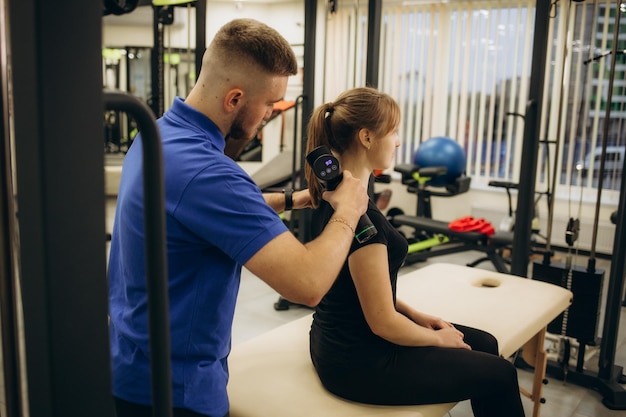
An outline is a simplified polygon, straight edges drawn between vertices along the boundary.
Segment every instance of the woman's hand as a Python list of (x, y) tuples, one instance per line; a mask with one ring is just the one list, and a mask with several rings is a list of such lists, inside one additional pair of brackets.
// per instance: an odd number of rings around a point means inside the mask
[(452, 324), (438, 317), (432, 316), (421, 312), (413, 317), (412, 316), (413, 321), (414, 321), (421, 326), (432, 329), (436, 330), (453, 327)]
[(458, 348), (462, 348), (471, 350), (471, 347), (463, 341), (464, 336), (462, 332), (450, 325), (450, 327), (446, 327), (436, 331), (439, 341), (440, 342), (436, 345), (441, 347)]

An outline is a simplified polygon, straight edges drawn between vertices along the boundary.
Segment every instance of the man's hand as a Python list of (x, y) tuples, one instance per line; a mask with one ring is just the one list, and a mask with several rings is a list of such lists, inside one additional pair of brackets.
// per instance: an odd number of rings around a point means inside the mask
[(342, 181), (334, 191), (325, 191), (322, 196), (324, 200), (328, 201), (335, 210), (336, 214), (346, 220), (351, 220), (356, 224), (361, 215), (365, 214), (369, 199), (365, 186), (361, 183), (360, 179), (353, 177), (350, 171), (344, 170)]

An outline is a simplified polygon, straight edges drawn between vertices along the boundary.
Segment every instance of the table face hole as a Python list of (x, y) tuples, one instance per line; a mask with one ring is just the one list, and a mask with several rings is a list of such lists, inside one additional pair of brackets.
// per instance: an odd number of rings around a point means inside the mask
[(474, 283), (475, 286), (485, 288), (496, 288), (500, 286), (501, 282), (499, 279), (493, 278), (482, 278)]

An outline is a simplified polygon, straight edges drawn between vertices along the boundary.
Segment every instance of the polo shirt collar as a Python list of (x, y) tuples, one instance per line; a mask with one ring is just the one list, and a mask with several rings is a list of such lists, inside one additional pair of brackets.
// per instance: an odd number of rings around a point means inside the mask
[(190, 125), (205, 132), (211, 143), (222, 151), (225, 149), (225, 139), (220, 130), (214, 122), (205, 115), (194, 108), (185, 103), (181, 97), (176, 97), (171, 107), (167, 112), (185, 123)]

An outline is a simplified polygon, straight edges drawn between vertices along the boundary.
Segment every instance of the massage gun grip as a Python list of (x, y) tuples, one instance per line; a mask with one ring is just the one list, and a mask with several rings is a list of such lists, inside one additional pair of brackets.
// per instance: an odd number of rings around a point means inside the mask
[[(341, 182), (343, 178), (343, 174), (339, 165), (339, 161), (334, 157), (328, 148), (324, 146), (320, 146), (308, 154), (306, 158), (308, 162), (313, 169), (315, 175), (325, 186), (326, 190), (331, 191), (335, 190)], [(372, 237), (377, 234), (377, 230), (367, 215), (365, 214), (360, 218), (356, 228), (355, 237), (359, 243), (363, 243)]]

